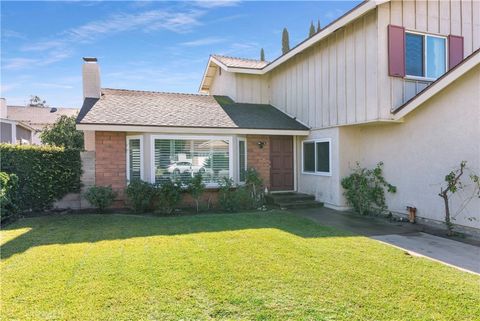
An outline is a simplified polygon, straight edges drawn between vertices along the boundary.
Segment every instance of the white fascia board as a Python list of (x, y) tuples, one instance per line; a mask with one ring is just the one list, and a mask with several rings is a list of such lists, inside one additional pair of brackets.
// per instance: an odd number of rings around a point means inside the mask
[(89, 124), (76, 124), (76, 129), (84, 131), (108, 131), (135, 132), (139, 133), (141, 132), (160, 133), (183, 134), (232, 134), (255, 135), (281, 135), (304, 136), (309, 135), (309, 130), (285, 130), (263, 129), (252, 129), (230, 128), (216, 128), (172, 127), (145, 126), (113, 125)]
[(441, 91), (453, 82), (473, 68), (480, 64), (480, 51), (472, 57), (462, 63), (457, 68), (440, 80), (429, 87), (423, 92), (418, 95), (413, 99), (405, 105), (403, 106), (401, 110), (394, 114), (394, 119), (400, 119), (412, 111), (432, 97), (436, 94)]
[(256, 74), (261, 75), (267, 73), (289, 59), (327, 37), (338, 29), (344, 26), (368, 12), (377, 6), (391, 0), (380, 0), (378, 1), (369, 1), (363, 4), (324, 29), (319, 33), (315, 35), (276, 60), (273, 61), (262, 69), (240, 68), (228, 67), (217, 59), (211, 56), (209, 60), (213, 61), (223, 69), (230, 72), (241, 73)]

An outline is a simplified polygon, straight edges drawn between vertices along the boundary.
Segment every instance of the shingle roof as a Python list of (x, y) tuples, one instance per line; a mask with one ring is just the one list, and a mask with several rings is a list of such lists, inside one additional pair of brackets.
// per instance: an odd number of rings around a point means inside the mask
[(52, 124), (56, 122), (57, 118), (63, 115), (72, 116), (76, 116), (80, 110), (77, 108), (67, 108), (55, 107), (56, 111), (55, 112), (51, 112), (53, 108), (51, 107), (45, 108), (47, 107), (21, 106), (8, 106), (8, 117), (6, 118), (25, 123), (36, 129), (43, 129), (44, 126)]
[(237, 104), (224, 97), (216, 97), (204, 95), (155, 92), (114, 89), (102, 89), (102, 95), (100, 99), (86, 98), (76, 122), (80, 124), (113, 125), (126, 125), (172, 127), (218, 128), (269, 129), (288, 130), (309, 130), (305, 126), (270, 105), (244, 104)]
[(261, 69), (270, 63), (268, 61), (264, 61), (252, 59), (233, 57), (218, 55), (212, 55), (212, 57), (213, 57), (228, 67), (244, 68), (255, 69)]

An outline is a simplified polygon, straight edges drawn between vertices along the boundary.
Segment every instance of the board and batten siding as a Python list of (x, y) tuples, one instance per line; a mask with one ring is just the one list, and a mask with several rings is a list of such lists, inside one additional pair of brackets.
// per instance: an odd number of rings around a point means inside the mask
[[(403, 26), (406, 30), (437, 34), (444, 36), (454, 35), (463, 37), (464, 45), (464, 58), (480, 47), (480, 0), (448, 0), (408, 1), (393, 0), (377, 7), (378, 13), (378, 21), (379, 45), (387, 44), (387, 28), (388, 24)], [(389, 84), (391, 91), (385, 90), (380, 91), (379, 101), (383, 104), (390, 101), (392, 108), (398, 107), (407, 99), (424, 88), (429, 83), (410, 81), (400, 78), (390, 77), (382, 70), (385, 65), (383, 61), (379, 61), (379, 84)], [(388, 117), (388, 111), (384, 110), (383, 117)], [(386, 55), (379, 55), (380, 60)]]
[(295, 117), (312, 128), (320, 128), (367, 121), (379, 118), (379, 109), (377, 95), (379, 88), (377, 88), (377, 38), (376, 9), (351, 24), (338, 30), (318, 44), (311, 47), (270, 72), (270, 104)]

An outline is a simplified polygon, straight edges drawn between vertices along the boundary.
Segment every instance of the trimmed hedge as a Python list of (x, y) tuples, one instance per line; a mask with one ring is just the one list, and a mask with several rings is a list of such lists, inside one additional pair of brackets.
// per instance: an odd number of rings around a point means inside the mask
[(14, 174), (9, 174), (4, 172), (0, 172), (0, 222), (4, 223), (3, 222), (7, 220), (14, 219), (17, 213), (17, 208), (18, 186), (18, 177)]
[(18, 204), (16, 204), (20, 211), (41, 211), (50, 208), (54, 202), (70, 192), (79, 192), (81, 185), (81, 165), (80, 150), (66, 149), (58, 147), (45, 146), (0, 144), (1, 162), (0, 167), (1, 171), (16, 174), (18, 178)]

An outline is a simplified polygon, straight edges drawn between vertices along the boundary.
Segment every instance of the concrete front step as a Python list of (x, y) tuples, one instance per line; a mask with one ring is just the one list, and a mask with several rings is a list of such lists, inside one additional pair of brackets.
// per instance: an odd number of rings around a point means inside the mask
[(322, 203), (315, 201), (315, 196), (301, 193), (288, 192), (286, 193), (274, 193), (267, 195), (266, 199), (269, 204), (277, 206), (283, 208), (292, 209), (307, 208), (311, 208), (320, 207), (324, 204)]

